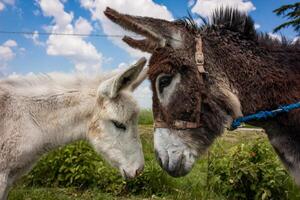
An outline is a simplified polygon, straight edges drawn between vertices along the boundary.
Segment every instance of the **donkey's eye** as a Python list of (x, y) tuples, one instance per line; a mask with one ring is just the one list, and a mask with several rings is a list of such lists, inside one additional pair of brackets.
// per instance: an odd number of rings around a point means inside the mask
[(124, 124), (114, 120), (112, 120), (112, 122), (116, 128), (121, 129), (121, 130), (126, 131), (126, 125), (124, 125)]
[(162, 76), (159, 80), (159, 92), (162, 93), (164, 88), (170, 85), (171, 82), (173, 77), (169, 75), (165, 75), (167, 76)]

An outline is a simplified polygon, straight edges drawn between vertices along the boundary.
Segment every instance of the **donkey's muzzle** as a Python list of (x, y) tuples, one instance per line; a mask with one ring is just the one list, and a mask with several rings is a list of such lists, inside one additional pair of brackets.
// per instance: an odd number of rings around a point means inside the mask
[(180, 136), (181, 134), (184, 135), (185, 131), (172, 130), (164, 128), (155, 128), (154, 138), (154, 142), (156, 158), (161, 168), (168, 172), (171, 176), (176, 177), (184, 176), (189, 173), (193, 166), (195, 162), (197, 155), (196, 151), (187, 146)]
[[(169, 157), (163, 158), (160, 157), (158, 152), (156, 151), (155, 150), (156, 158), (157, 160), (162, 169), (163, 169), (170, 175), (174, 177), (181, 177), (186, 175), (190, 172), (190, 168), (186, 168), (185, 165), (185, 156), (182, 154), (179, 156), (177, 160), (171, 159), (171, 161)], [(162, 159), (167, 159), (163, 161)]]
[(123, 179), (124, 177), (127, 181), (128, 180), (132, 179), (136, 177), (140, 174), (141, 174), (144, 168), (144, 165), (141, 166), (137, 169), (131, 172), (127, 171), (123, 169), (122, 170), (121, 175), (122, 173)]

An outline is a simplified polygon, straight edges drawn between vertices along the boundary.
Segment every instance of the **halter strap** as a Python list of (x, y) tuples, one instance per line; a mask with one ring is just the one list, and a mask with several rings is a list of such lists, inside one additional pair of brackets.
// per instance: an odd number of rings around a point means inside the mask
[(206, 73), (205, 69), (204, 68), (204, 56), (203, 52), (202, 41), (201, 37), (197, 37), (196, 40), (196, 46), (195, 59), (197, 68), (200, 74)]
[[(200, 36), (197, 36), (195, 40), (196, 44), (195, 57), (196, 66), (199, 73), (198, 78), (201, 82), (203, 82), (203, 78), (202, 75), (207, 73), (204, 68), (204, 58), (203, 49), (202, 40)], [(194, 129), (202, 127), (202, 125), (200, 117), (198, 118), (196, 122), (185, 121), (181, 120), (174, 120), (171, 125), (171, 128), (178, 129)], [(154, 127), (157, 128), (169, 128), (170, 126), (163, 120), (159, 118), (155, 120)], [(201, 110), (201, 102), (199, 102), (199, 105), (194, 109), (198, 110)]]
[[(181, 129), (194, 129), (202, 127), (202, 124), (194, 122), (185, 121), (181, 120), (174, 120), (171, 126), (172, 128)], [(166, 122), (162, 121), (159, 119), (157, 120), (156, 120), (154, 125), (156, 129), (157, 128), (168, 128), (169, 126)]]

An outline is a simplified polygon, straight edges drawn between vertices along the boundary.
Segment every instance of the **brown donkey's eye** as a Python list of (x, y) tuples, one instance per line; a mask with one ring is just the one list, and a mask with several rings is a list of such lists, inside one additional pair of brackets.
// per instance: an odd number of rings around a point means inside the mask
[(112, 120), (112, 122), (116, 128), (117, 128), (123, 131), (126, 131), (126, 125), (124, 125), (124, 124), (114, 120)]
[(165, 75), (167, 76), (164, 76), (159, 79), (159, 85), (158, 83), (159, 87), (159, 92), (162, 93), (164, 88), (170, 85), (171, 82), (173, 77), (169, 75)]

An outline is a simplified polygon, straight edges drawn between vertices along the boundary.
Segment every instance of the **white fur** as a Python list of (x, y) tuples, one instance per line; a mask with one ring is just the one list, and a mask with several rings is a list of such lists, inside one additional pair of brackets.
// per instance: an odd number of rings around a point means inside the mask
[(159, 91), (159, 80), (161, 77), (167, 75), (165, 74), (161, 74), (157, 77), (156, 82), (156, 88), (158, 96), (158, 98), (160, 102), (163, 106), (167, 106), (172, 98), (172, 96), (175, 92), (177, 87), (179, 84), (181, 80), (180, 74), (176, 74), (173, 78), (169, 86), (165, 87), (162, 92), (161, 94)]
[(186, 162), (182, 163), (184, 168), (188, 169), (192, 168), (193, 165), (197, 157), (198, 153), (183, 142), (181, 136), (180, 138), (177, 134), (171, 133), (173, 132), (169, 129), (165, 128), (156, 128), (154, 134), (154, 145), (155, 149), (161, 160), (163, 166), (168, 166), (168, 169), (172, 171), (181, 156), (185, 157), (184, 161)]
[[(144, 165), (143, 154), (137, 128), (138, 107), (136, 101), (132, 98), (130, 93), (125, 91), (121, 88), (113, 96), (116, 98), (111, 98), (101, 93), (97, 95), (98, 86), (101, 89), (101, 83), (109, 78), (113, 79), (115, 84), (121, 84), (120, 80), (123, 74), (96, 76), (92, 78), (82, 75), (67, 75), (55, 73), (53, 74), (24, 77), (2, 80), (0, 82), (0, 199), (5, 200), (7, 197), (7, 192), (12, 183), (28, 170), (41, 155), (50, 150), (62, 145), (81, 139), (87, 139), (93, 144), (94, 148), (106, 158), (113, 166), (118, 167), (123, 175), (130, 178), (136, 176), (142, 169)], [(111, 120), (115, 120), (126, 125), (126, 131), (122, 131), (114, 126)], [(136, 69), (129, 68), (134, 72), (141, 71), (143, 65), (135, 66)], [(137, 78), (135, 74), (131, 81), (133, 81)]]

